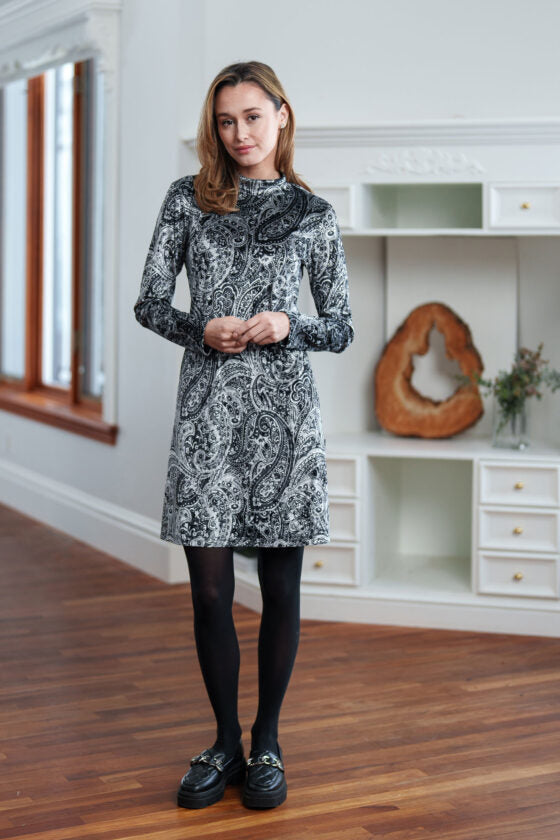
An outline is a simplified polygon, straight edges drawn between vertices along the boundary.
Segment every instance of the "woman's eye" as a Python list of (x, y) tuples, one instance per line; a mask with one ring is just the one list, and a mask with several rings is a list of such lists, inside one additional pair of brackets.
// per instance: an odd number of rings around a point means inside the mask
[[(233, 124), (233, 120), (229, 119), (223, 119), (220, 123), (222, 127), (227, 127)], [(250, 115), (249, 114), (248, 119), (252, 121), (255, 120), (255, 121), (259, 119), (261, 115), (253, 114), (255, 115)]]

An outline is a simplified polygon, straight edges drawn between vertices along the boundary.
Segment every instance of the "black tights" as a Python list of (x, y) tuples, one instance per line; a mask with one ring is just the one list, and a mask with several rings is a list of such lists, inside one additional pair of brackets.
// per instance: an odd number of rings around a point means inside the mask
[[(231, 754), (238, 744), (241, 734), (237, 705), (240, 656), (238, 641), (232, 614), (234, 587), (233, 549), (229, 547), (204, 547), (184, 546), (188, 564), (194, 613), (194, 632), (201, 671), (217, 722), (217, 738), (214, 746)], [(258, 549), (258, 572), (263, 604), (258, 644), (259, 694), (257, 715), (251, 731), (252, 736), (251, 749), (277, 749), (279, 713), (294, 664), (299, 638), (300, 608), (300, 586), (303, 552), (302, 547), (262, 547)]]

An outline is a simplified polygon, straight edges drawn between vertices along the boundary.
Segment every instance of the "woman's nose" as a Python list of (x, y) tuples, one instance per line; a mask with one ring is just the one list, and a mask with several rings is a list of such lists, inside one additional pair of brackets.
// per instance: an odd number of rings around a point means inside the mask
[(237, 130), (236, 132), (238, 140), (242, 140), (248, 136), (248, 131), (247, 127), (243, 122), (239, 121), (237, 124)]

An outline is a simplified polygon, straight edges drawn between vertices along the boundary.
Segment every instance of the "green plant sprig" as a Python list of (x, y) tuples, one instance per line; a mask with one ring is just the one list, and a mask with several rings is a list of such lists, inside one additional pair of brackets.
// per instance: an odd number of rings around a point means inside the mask
[(460, 376), (463, 383), (474, 382), (481, 390), (484, 395), (493, 395), (498, 403), (502, 415), (500, 429), (513, 417), (521, 413), (527, 399), (531, 397), (535, 397), (540, 400), (543, 395), (543, 388), (547, 388), (554, 392), (560, 388), (560, 372), (552, 368), (548, 367), (549, 361), (542, 358), (543, 345), (542, 341), (535, 352), (523, 347), (517, 351), (510, 371), (500, 371), (494, 379), (486, 379), (475, 372), (470, 376)]

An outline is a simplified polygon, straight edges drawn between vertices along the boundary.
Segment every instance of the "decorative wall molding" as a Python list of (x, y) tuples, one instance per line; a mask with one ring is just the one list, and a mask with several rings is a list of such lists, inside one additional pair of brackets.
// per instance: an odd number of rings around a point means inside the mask
[(546, 118), (501, 120), (465, 119), (388, 122), (382, 122), (368, 126), (322, 127), (304, 127), (296, 129), (296, 145), (301, 146), (334, 146), (338, 147), (355, 146), (367, 147), (374, 146), (413, 146), (482, 145), (517, 145), (551, 143), (560, 143), (560, 118)]
[(0, 47), (4, 49), (9, 46), (16, 46), (20, 43), (31, 40), (50, 31), (58, 32), (60, 28), (83, 20), (95, 13), (120, 12), (123, 0), (10, 0), (0, 5)]
[(376, 174), (380, 172), (395, 174), (433, 175), (452, 174), (477, 175), (486, 172), (486, 168), (477, 160), (460, 151), (452, 152), (440, 149), (420, 147), (404, 149), (393, 152), (382, 152), (375, 161), (367, 165), (364, 170), (364, 174)]
[[(457, 145), (507, 145), (560, 144), (560, 118), (545, 117), (525, 119), (452, 119), (384, 122), (363, 126), (332, 126), (296, 127), (296, 147), (366, 147), (422, 146), (427, 147)], [(183, 137), (184, 143), (196, 153), (196, 137)]]
[[(3, 58), (0, 64), (0, 84), (14, 79), (38, 74), (57, 64), (97, 56), (101, 70), (109, 76), (115, 74), (118, 66), (118, 31), (122, 0), (11, 0), (0, 6), (0, 52)], [(111, 78), (109, 84), (115, 84)]]

